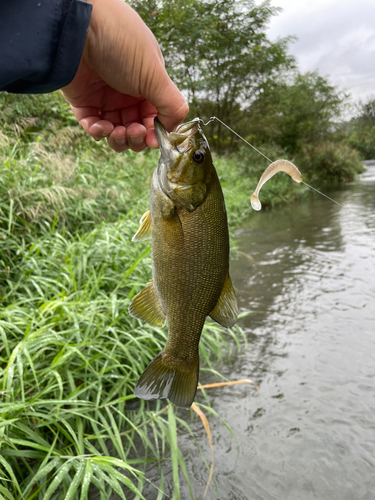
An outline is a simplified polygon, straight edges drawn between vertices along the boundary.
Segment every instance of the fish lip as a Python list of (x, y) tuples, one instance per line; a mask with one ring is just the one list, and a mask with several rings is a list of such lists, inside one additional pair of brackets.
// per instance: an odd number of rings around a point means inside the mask
[[(195, 118), (187, 122), (182, 123), (177, 127), (176, 132), (179, 133), (183, 133), (187, 135), (194, 135), (195, 133), (199, 128), (200, 122), (201, 124), (201, 119), (199, 118)], [(196, 126), (197, 126), (196, 130), (192, 132), (191, 129), (192, 129)]]
[(160, 121), (156, 116), (154, 119), (154, 125), (155, 131), (158, 141), (161, 152), (172, 149), (171, 148), (171, 144), (168, 137), (168, 134), (164, 127)]

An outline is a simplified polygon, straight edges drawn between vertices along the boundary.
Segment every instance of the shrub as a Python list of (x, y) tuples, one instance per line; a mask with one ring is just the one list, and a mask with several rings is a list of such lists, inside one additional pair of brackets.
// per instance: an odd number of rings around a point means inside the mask
[(342, 143), (338, 143), (327, 141), (316, 144), (306, 146), (300, 154), (296, 157), (296, 162), (299, 166), (301, 170), (306, 171), (309, 182), (315, 184), (345, 182), (353, 180), (357, 174), (363, 171), (363, 167), (360, 154), (354, 149)]

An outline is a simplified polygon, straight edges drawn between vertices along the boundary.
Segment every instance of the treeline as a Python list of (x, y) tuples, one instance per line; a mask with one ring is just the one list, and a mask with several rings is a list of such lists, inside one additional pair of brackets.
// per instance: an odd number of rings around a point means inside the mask
[[(151, 0), (147, 2), (140, 0), (132, 0), (132, 4), (156, 36), (162, 49), (168, 72), (187, 98), (190, 106), (190, 118), (198, 116), (205, 120), (212, 116), (217, 116), (249, 141), (268, 153), (278, 156), (282, 155), (299, 163), (314, 181), (340, 181), (351, 179), (360, 169), (361, 160), (375, 157), (374, 134), (375, 128), (374, 119), (375, 100), (360, 106), (355, 117), (349, 122), (342, 122), (349, 97), (316, 73), (300, 74), (294, 59), (288, 52), (288, 46), (294, 37), (281, 38), (272, 42), (267, 36), (266, 30), (271, 18), (279, 13), (280, 9), (272, 6), (268, 0), (256, 6), (253, 0)], [(211, 147), (219, 153), (233, 153), (242, 147), (234, 135), (215, 121), (206, 131)]]

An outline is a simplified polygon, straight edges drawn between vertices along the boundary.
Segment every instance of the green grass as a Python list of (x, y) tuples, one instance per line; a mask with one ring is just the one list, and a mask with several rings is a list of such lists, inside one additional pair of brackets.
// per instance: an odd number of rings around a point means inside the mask
[[(33, 112), (59, 114), (50, 105), (50, 96), (41, 96), (50, 107), (42, 112), (32, 107), (28, 110), (23, 97), (5, 96), (2, 111), (7, 120), (1, 126), (6, 132), (0, 147), (0, 452), (0, 500), (35, 499), (143, 498), (142, 491), (148, 480), (144, 472), (151, 461), (159, 465), (160, 479), (154, 487), (159, 489), (159, 498), (165, 498), (163, 464), (172, 460), (174, 484), (173, 498), (179, 498), (179, 481), (183, 480), (190, 484), (185, 463), (177, 439), (179, 427), (190, 428), (186, 420), (187, 413), (180, 414), (171, 405), (168, 411), (159, 403), (152, 409), (142, 401), (134, 410), (133, 386), (148, 363), (164, 346), (167, 330), (147, 325), (129, 316), (127, 310), (132, 297), (143, 288), (151, 275), (150, 247), (146, 244), (130, 242), (141, 215), (148, 207), (149, 180), (158, 160), (158, 153), (115, 155), (103, 144), (88, 139), (64, 114), (64, 105), (54, 98), (63, 109), (60, 118), (44, 116), (42, 122), (21, 115)], [(212, 370), (212, 380), (221, 379), (210, 363), (220, 357), (232, 338), (239, 346), (238, 335), (210, 323), (205, 329), (200, 348), (203, 370)], [(203, 394), (198, 398), (208, 404)], [(14, 111), (19, 105), (20, 115)]]

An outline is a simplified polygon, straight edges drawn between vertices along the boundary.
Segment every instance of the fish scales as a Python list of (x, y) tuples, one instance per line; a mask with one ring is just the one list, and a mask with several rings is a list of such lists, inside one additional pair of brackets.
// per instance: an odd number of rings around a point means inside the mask
[[(185, 357), (188, 362), (196, 359), (199, 340), (205, 319), (214, 308), (220, 295), (228, 269), (229, 240), (226, 214), (224, 208), (224, 201), (217, 176), (210, 184), (205, 202), (192, 212), (182, 208), (177, 209), (173, 221), (169, 224), (165, 224), (155, 203), (151, 207), (151, 216), (153, 221), (152, 240), (152, 253), (154, 285), (161, 298), (162, 306), (168, 319), (169, 335), (164, 352), (178, 358)], [(171, 232), (172, 223), (174, 227)]]

